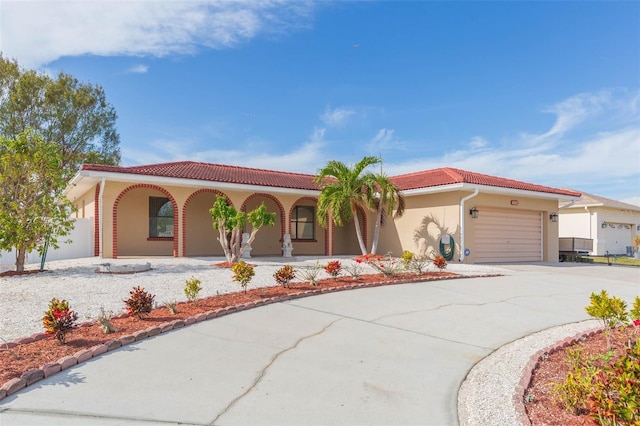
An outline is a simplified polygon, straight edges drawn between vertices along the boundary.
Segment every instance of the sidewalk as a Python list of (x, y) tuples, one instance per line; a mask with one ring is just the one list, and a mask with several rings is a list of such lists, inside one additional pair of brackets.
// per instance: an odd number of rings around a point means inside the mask
[(606, 290), (629, 301), (640, 292), (640, 269), (561, 264), (508, 266), (512, 275), (490, 278), (474, 278), (373, 288), (329, 294), (275, 304), (203, 322), (123, 347), (50, 377), (0, 402), (0, 425), (47, 425), (192, 424), (196, 425), (267, 424), (289, 425), (312, 424), (412, 424), (457, 425), (457, 391), (472, 366), (501, 346), (542, 329), (587, 319), (584, 308), (592, 291)]

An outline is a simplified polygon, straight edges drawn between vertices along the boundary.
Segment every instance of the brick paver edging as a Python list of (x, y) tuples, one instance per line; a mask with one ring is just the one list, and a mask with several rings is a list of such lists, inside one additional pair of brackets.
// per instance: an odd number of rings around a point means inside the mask
[[(53, 363), (47, 363), (39, 368), (25, 372), (18, 378), (11, 379), (0, 386), (0, 401), (5, 398), (47, 377), (126, 345), (173, 330), (207, 320), (269, 304), (282, 302), (321, 294), (379, 286), (436, 281), (465, 278), (492, 277), (502, 276), (500, 274), (481, 274), (477, 275), (459, 275), (436, 277), (421, 279), (415, 277), (404, 280), (383, 280), (372, 283), (355, 283), (351, 285), (301, 291), (261, 300), (205, 312), (183, 319), (179, 319), (150, 327), (94, 346), (77, 352), (70, 356), (66, 356)], [(29, 337), (25, 337), (0, 345), (8, 350), (21, 344), (25, 344), (50, 337), (47, 333), (37, 333)], [(77, 325), (79, 327), (95, 325), (95, 321)]]

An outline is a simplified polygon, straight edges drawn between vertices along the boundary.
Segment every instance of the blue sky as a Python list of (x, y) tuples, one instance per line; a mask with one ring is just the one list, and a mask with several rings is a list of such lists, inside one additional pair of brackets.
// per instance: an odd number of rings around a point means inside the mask
[(448, 166), (562, 188), (570, 188), (640, 205), (640, 1), (437, 2), (257, 1), (22, 1), (2, 0), (0, 7), (0, 50), (25, 66), (53, 73), (64, 71), (83, 81), (101, 85), (118, 113), (123, 165), (189, 160), (312, 173), (332, 159), (352, 163), (367, 155), (381, 155), (388, 175)]

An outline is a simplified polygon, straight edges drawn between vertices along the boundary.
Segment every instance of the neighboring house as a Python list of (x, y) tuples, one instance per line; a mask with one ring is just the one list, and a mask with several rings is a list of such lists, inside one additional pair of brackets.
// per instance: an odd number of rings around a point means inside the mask
[[(109, 258), (132, 256), (223, 256), (209, 211), (217, 195), (224, 196), (237, 210), (250, 211), (264, 201), (268, 211), (276, 212), (276, 226), (262, 228), (252, 246), (251, 256), (281, 256), (283, 236), (290, 233), (294, 256), (315, 255), (358, 255), (359, 251), (353, 222), (339, 228), (330, 222), (325, 230), (316, 221), (316, 205), (319, 192), (312, 175), (186, 161), (127, 167), (84, 164), (64, 193), (78, 208), (78, 217), (92, 217), (94, 222), (94, 255)], [(469, 262), (558, 261), (558, 225), (551, 217), (561, 200), (577, 200), (580, 194), (574, 191), (553, 188), (449, 168), (442, 168), (392, 177), (406, 199), (406, 209), (403, 217), (388, 221), (381, 231), (378, 253), (400, 256), (403, 250), (429, 254), (452, 250), (452, 261)], [(366, 246), (371, 247), (375, 216), (374, 212), (359, 210)]]
[(593, 239), (593, 251), (589, 254), (602, 256), (607, 253), (619, 255), (627, 254), (632, 244), (633, 237), (640, 234), (640, 206), (625, 203), (586, 193), (582, 193), (581, 198), (575, 202), (561, 203), (559, 213), (559, 237), (576, 237)]

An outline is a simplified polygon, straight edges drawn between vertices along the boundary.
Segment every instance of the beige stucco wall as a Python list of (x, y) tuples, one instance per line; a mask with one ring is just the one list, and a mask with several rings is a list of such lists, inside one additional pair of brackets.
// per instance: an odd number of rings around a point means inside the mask
[[(463, 263), (473, 263), (475, 247), (474, 221), (469, 214), (470, 208), (474, 206), (481, 212), (483, 207), (489, 207), (510, 210), (529, 210), (542, 211), (543, 237), (543, 261), (558, 261), (558, 227), (548, 219), (550, 213), (558, 211), (557, 200), (543, 200), (518, 196), (508, 196), (479, 193), (477, 196), (466, 201), (463, 214), (464, 238), (464, 247), (461, 247), (460, 205), (461, 199), (472, 193), (459, 191), (447, 193), (439, 193), (407, 197), (404, 215), (384, 227), (381, 233), (379, 254), (390, 252), (395, 256), (401, 256), (403, 248), (419, 254), (418, 240), (423, 237), (426, 244), (426, 253), (439, 253), (439, 242), (442, 235), (448, 234), (455, 239), (455, 250), (452, 262), (458, 262), (466, 247), (472, 252), (463, 258)], [(518, 206), (511, 205), (511, 200), (517, 200)]]
[[(208, 212), (216, 198), (217, 193), (192, 187), (163, 186), (164, 191), (144, 185), (137, 185), (130, 183), (106, 181), (103, 193), (103, 257), (110, 258), (114, 255), (113, 247), (114, 237), (112, 230), (114, 225), (113, 214), (114, 205), (120, 196), (117, 208), (117, 240), (118, 256), (173, 256), (175, 241), (153, 241), (148, 238), (148, 197), (155, 196), (174, 198), (176, 206), (178, 233), (174, 237), (177, 241), (177, 256), (223, 256), (223, 251), (217, 239), (218, 233), (213, 229), (212, 220)], [(290, 231), (290, 211), (294, 205), (315, 205), (315, 199), (291, 194), (258, 194), (248, 191), (229, 191), (221, 193), (229, 198), (236, 209), (240, 209), (245, 201), (248, 212), (264, 201), (268, 211), (277, 213), (274, 227), (264, 227), (259, 231), (253, 244), (252, 256), (280, 256), (282, 252), (282, 234)], [(294, 255), (325, 255), (325, 229), (316, 223), (316, 240), (311, 242), (293, 241)], [(81, 207), (84, 200), (85, 214), (94, 214), (95, 186), (73, 201), (75, 205)], [(251, 226), (247, 225), (245, 232), (251, 232)]]
[(73, 202), (74, 206), (76, 207), (76, 211), (73, 216), (76, 218), (93, 218), (95, 215), (95, 206), (94, 208), (95, 200), (95, 189), (87, 192)]
[[(173, 255), (175, 246), (177, 256), (221, 256), (222, 252), (208, 212), (216, 197), (216, 193), (193, 187), (163, 186), (164, 191), (143, 185), (120, 182), (106, 182), (103, 195), (103, 258), (113, 257), (113, 210), (116, 200), (120, 197), (117, 209), (117, 228), (118, 256), (130, 256)], [(467, 190), (406, 197), (406, 209), (403, 216), (389, 221), (381, 230), (377, 253), (400, 256), (405, 249), (418, 253), (420, 240), (426, 253), (439, 253), (439, 238), (445, 234), (452, 235), (456, 244), (453, 261), (457, 261), (467, 247), (472, 253), (463, 259), (465, 263), (474, 263), (474, 221), (467, 212), (475, 205), (482, 215), (482, 207), (489, 207), (510, 210), (533, 210), (542, 212), (543, 236), (543, 260), (558, 261), (558, 224), (548, 221), (549, 213), (558, 211), (557, 201), (481, 193), (466, 202), (463, 213), (465, 245), (461, 248), (460, 203), (462, 198), (470, 194)], [(277, 213), (275, 227), (266, 227), (260, 230), (253, 244), (252, 256), (280, 256), (282, 252), (282, 233), (290, 233), (290, 213), (293, 205), (315, 205), (315, 199), (292, 194), (258, 194), (248, 191), (227, 191), (223, 193), (238, 210), (246, 201), (246, 209), (251, 210), (264, 201), (269, 211)], [(326, 230), (316, 223), (315, 242), (293, 241), (293, 255), (324, 255), (327, 235), (333, 233), (333, 255), (360, 254), (352, 222), (342, 227), (330, 227)], [(148, 237), (148, 196), (168, 196), (175, 200), (179, 233), (173, 237), (177, 241), (150, 241)], [(92, 214), (95, 191), (95, 186), (73, 202), (77, 205), (85, 204), (85, 215)], [(366, 211), (367, 249), (371, 249), (376, 214)], [(518, 206), (511, 205), (511, 200), (517, 200)]]

